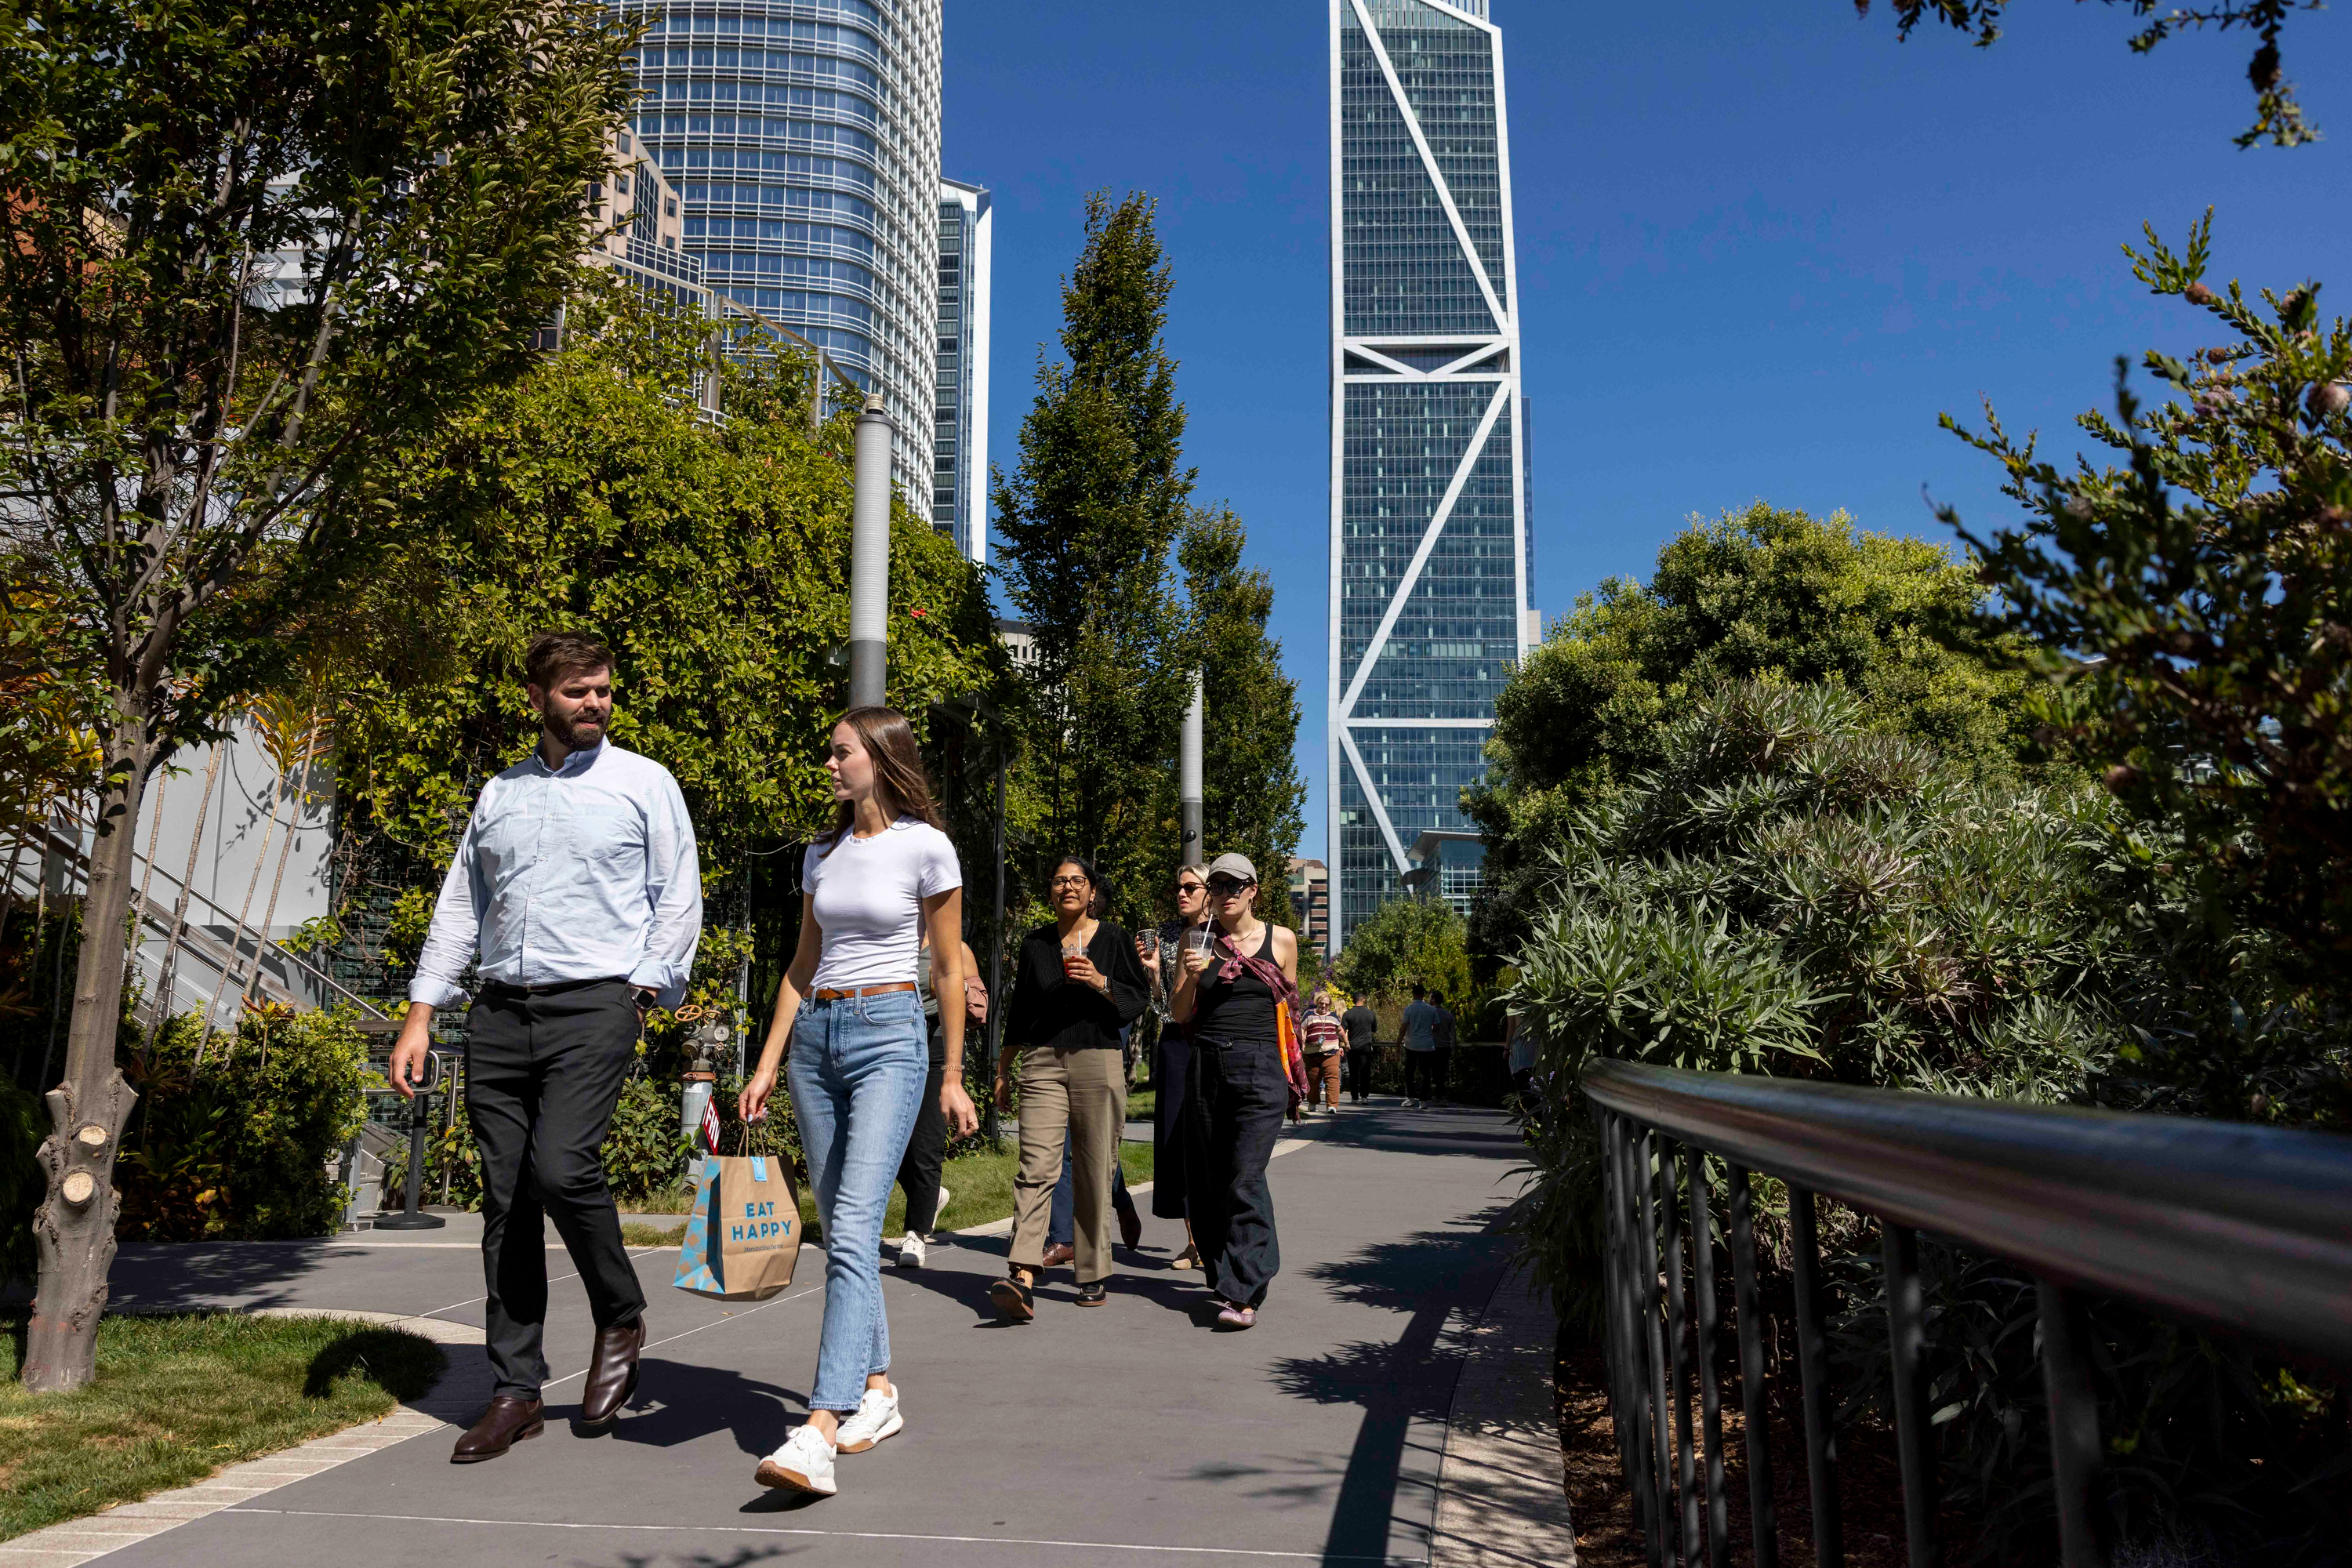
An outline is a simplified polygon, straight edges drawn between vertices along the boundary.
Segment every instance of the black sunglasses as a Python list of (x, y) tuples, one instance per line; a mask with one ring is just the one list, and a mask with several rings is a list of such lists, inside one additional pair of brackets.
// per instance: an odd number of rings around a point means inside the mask
[(1206, 885), (1208, 891), (1213, 896), (1221, 898), (1229, 897), (1255, 884), (1221, 877), (1211, 879)]

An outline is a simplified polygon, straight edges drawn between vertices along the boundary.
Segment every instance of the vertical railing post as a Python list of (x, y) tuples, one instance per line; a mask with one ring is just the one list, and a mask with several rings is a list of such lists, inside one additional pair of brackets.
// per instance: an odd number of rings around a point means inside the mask
[(1690, 1233), (1694, 1257), (1696, 1351), (1701, 1396), (1702, 1434), (1706, 1447), (1704, 1491), (1706, 1513), (1706, 1534), (1709, 1568), (1728, 1568), (1728, 1529), (1720, 1399), (1717, 1365), (1719, 1317), (1712, 1248), (1713, 1224), (1704, 1154), (1696, 1145), (1685, 1144), (1685, 1169), (1690, 1205)]
[(1895, 1413), (1903, 1489), (1910, 1568), (1933, 1568), (1938, 1557), (1935, 1526), (1936, 1507), (1934, 1436), (1928, 1421), (1922, 1352), (1924, 1347), (1924, 1290), (1918, 1269), (1916, 1232), (1906, 1226), (1882, 1220), (1882, 1243)]
[(2091, 1492), (2102, 1459), (2097, 1409), (2090, 1381), (2085, 1327), (2078, 1300), (2065, 1289), (2045, 1279), (2036, 1279), (2043, 1377), (2050, 1416), (2050, 1433), (2063, 1568), (2105, 1568), (2107, 1559), (2096, 1523)]
[(1642, 1315), (1647, 1290), (1641, 1270), (1643, 1250), (1639, 1240), (1637, 1165), (1641, 1135), (1628, 1120), (1620, 1117), (1616, 1155), (1618, 1177), (1617, 1215), (1621, 1231), (1622, 1285), (1616, 1302), (1624, 1348), (1631, 1446), (1626, 1472), (1632, 1480), (1637, 1517), (1646, 1540), (1656, 1538), (1663, 1528), (1659, 1492), (1660, 1479), (1655, 1466), (1647, 1342)]
[(1817, 1568), (1843, 1568), (1844, 1558), (1836, 1469), (1836, 1439), (1832, 1423), (1817, 1230), (1813, 1194), (1792, 1184), (1788, 1186), (1801, 1400), (1807, 1450), (1809, 1485)]
[(1760, 1314), (1758, 1300), (1753, 1217), (1753, 1195), (1748, 1171), (1736, 1165), (1728, 1167), (1729, 1200), (1729, 1241), (1733, 1263), (1753, 1557), (1756, 1568), (1779, 1568), (1777, 1535)]
[(1604, 1260), (1601, 1312), (1612, 1415), (1612, 1428), (1620, 1463), (1633, 1501), (1637, 1529), (1643, 1526), (1645, 1495), (1636, 1479), (1642, 1469), (1637, 1461), (1646, 1442), (1646, 1434), (1637, 1436), (1635, 1413), (1638, 1407), (1630, 1328), (1623, 1307), (1632, 1272), (1626, 1255), (1631, 1233), (1623, 1215), (1622, 1142), (1626, 1135), (1622, 1118), (1611, 1111), (1598, 1110), (1601, 1146)]
[(1677, 1165), (1662, 1133), (1657, 1139), (1658, 1157), (1655, 1179), (1662, 1222), (1662, 1252), (1669, 1373), (1672, 1386), (1678, 1532), (1684, 1568), (1699, 1568), (1700, 1503), (1697, 1492), (1688, 1376), (1682, 1237), (1679, 1219)]
[(1669, 1522), (1674, 1514), (1671, 1410), (1665, 1386), (1665, 1357), (1662, 1333), (1659, 1247), (1653, 1171), (1653, 1152), (1663, 1141), (1654, 1131), (1645, 1130), (1636, 1137), (1634, 1151), (1637, 1241), (1642, 1269), (1639, 1298), (1646, 1353), (1645, 1381), (1654, 1462), (1653, 1520), (1656, 1526), (1645, 1538), (1651, 1568), (1664, 1568), (1671, 1549)]

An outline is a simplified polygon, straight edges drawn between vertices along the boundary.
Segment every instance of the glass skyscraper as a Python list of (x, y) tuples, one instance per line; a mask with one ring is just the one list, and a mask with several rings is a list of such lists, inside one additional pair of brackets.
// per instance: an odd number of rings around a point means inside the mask
[(939, 200), (938, 345), (931, 512), (936, 531), (951, 537), (966, 558), (987, 564), (987, 440), (992, 212), (988, 190), (943, 177)]
[(1332, 401), (1328, 807), (1333, 950), (1383, 900), (1401, 896), (1422, 834), (1469, 830), (1458, 795), (1480, 776), (1497, 691), (1535, 634), (1529, 601), (1530, 546), (1501, 35), (1481, 0), (1331, 0)]
[(645, 24), (636, 133), (684, 203), (682, 247), (698, 259), (712, 294), (754, 310), (815, 342), (861, 385), (882, 394), (898, 430), (894, 468), (898, 488), (919, 500), (932, 492), (938, 298), (942, 23), (940, 0), (616, 0), (620, 14)]

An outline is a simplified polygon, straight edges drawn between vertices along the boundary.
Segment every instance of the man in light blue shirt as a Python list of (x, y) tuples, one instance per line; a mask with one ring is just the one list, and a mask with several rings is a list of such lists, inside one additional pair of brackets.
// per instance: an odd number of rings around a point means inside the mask
[(534, 754), (486, 784), (448, 871), (410, 986), (410, 1003), (389, 1071), (394, 1089), (409, 1097), (420, 1075), (435, 1008), (460, 1000), (467, 968), (478, 956), (478, 984), (467, 1018), (466, 1106), (481, 1160), (487, 1345), (496, 1380), (489, 1408), (456, 1446), (454, 1463), (489, 1459), (542, 1429), (543, 1329), (548, 1293), (542, 1216), (552, 1219), (585, 1286), (598, 1333), (580, 1420), (591, 1431), (609, 1426), (636, 1384), (645, 1299), (625, 1249), (600, 1155), (622, 1088), (634, 1066), (646, 1008), (681, 1001), (699, 937), (701, 900), (694, 831), (676, 780), (659, 764), (609, 742), (613, 659), (604, 646), (575, 633), (539, 636), (526, 651), (526, 690), (543, 724)]
[(1441, 1010), (1426, 1000), (1426, 987), (1416, 981), (1411, 987), (1412, 1000), (1403, 1011), (1401, 1032), (1405, 1056), (1406, 1091), (1404, 1103), (1407, 1110), (1421, 1107), (1431, 1098), (1429, 1088), (1436, 1067)]

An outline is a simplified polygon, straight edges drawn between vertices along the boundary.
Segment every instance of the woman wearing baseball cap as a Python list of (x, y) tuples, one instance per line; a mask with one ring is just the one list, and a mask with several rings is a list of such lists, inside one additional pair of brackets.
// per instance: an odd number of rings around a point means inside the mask
[(1256, 917), (1257, 872), (1246, 856), (1227, 852), (1205, 868), (1213, 940), (1207, 951), (1184, 951), (1171, 1004), (1171, 1016), (1189, 1028), (1192, 1054), (1191, 1121), (1186, 1166), (1193, 1234), (1209, 1285), (1217, 1296), (1217, 1327), (1227, 1331), (1250, 1329), (1280, 1261), (1266, 1168), (1294, 1091), (1279, 1034), (1278, 1005), (1297, 1016), (1296, 933)]

